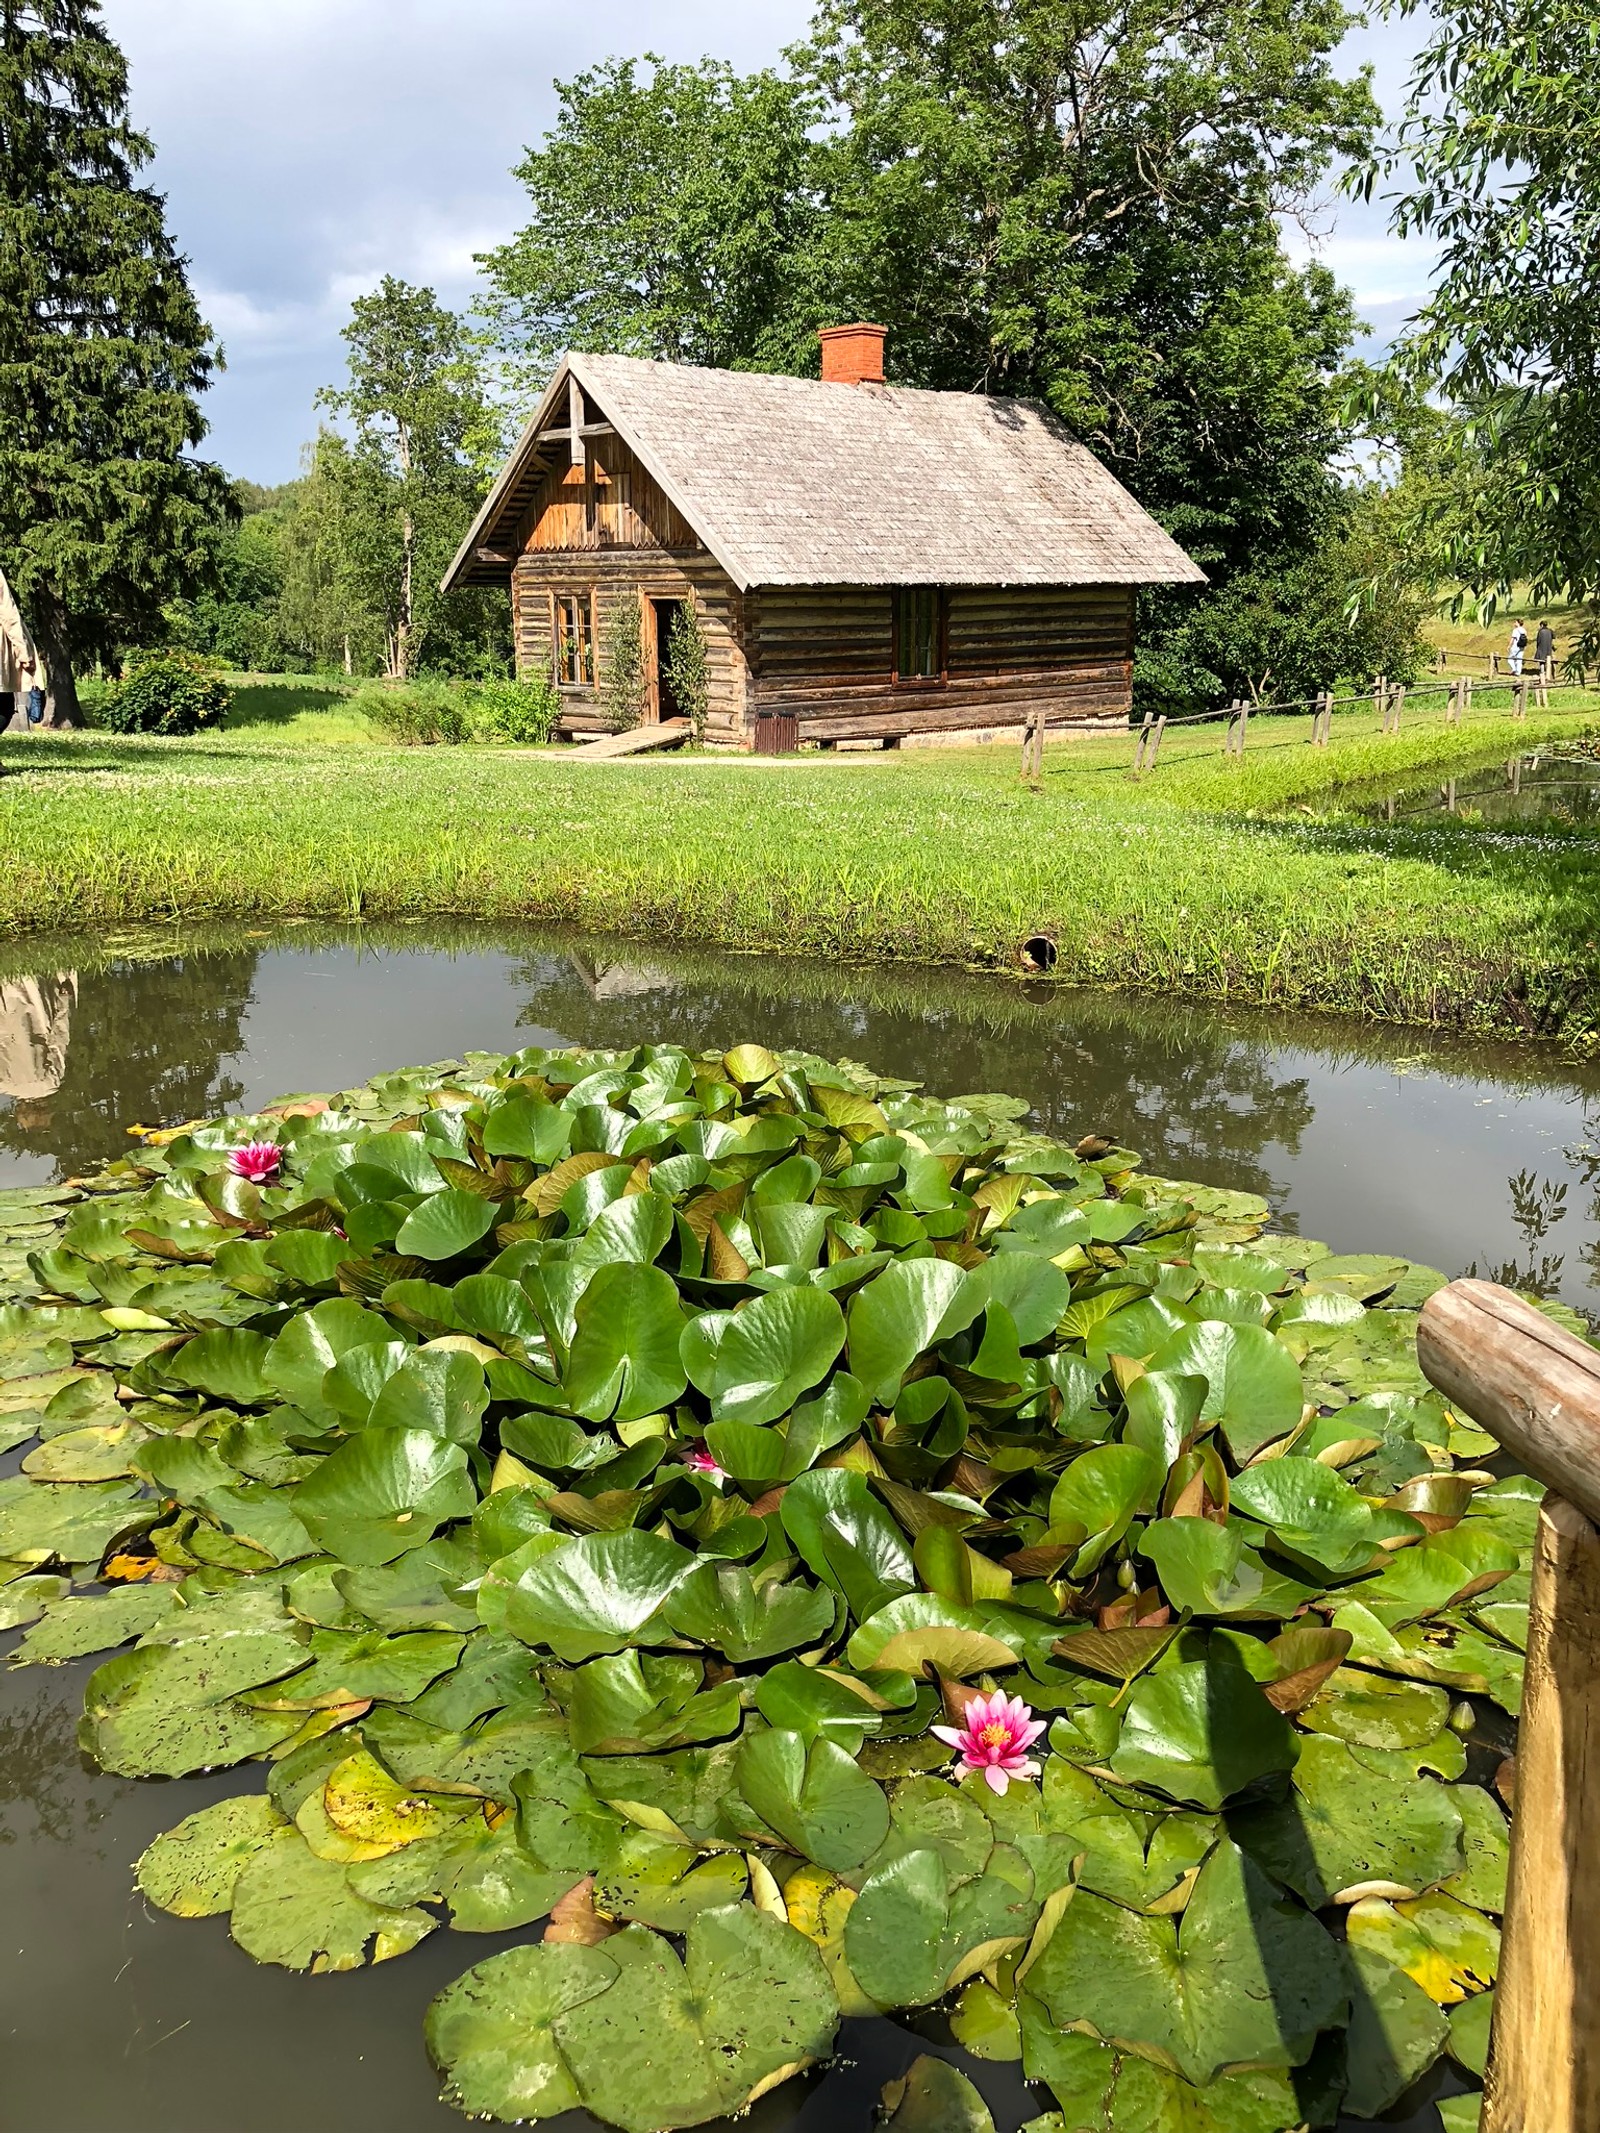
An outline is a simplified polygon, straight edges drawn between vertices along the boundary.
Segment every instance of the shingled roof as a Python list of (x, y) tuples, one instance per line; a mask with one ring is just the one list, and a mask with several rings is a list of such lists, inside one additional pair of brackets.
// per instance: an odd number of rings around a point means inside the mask
[(1201, 583), (1205, 574), (1049, 410), (1030, 401), (684, 366), (623, 357), (568, 354), (446, 575), (446, 588), (489, 576), (481, 551), (526, 507), (539, 472), (540, 432), (565, 419), (569, 374), (652, 475), (736, 585), (1031, 585)]

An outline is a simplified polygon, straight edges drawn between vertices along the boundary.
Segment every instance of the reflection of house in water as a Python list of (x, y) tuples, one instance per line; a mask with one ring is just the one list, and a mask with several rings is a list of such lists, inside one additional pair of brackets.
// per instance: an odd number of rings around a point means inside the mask
[(60, 1091), (66, 1078), (72, 1014), (79, 994), (76, 972), (54, 972), (0, 980), (0, 1095), (14, 1099), (16, 1121), (25, 1128), (47, 1126), (51, 1116), (50, 1100)]
[(591, 998), (602, 1001), (637, 997), (672, 988), (676, 981), (670, 972), (646, 964), (596, 960), (576, 950), (569, 952), (569, 960)]

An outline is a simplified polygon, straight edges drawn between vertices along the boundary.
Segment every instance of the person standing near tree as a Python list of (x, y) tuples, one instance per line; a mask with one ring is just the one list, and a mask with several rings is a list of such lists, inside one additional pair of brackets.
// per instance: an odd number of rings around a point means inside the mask
[(1523, 671), (1524, 656), (1528, 640), (1528, 633), (1524, 623), (1518, 619), (1513, 625), (1508, 646), (1508, 670), (1514, 677), (1520, 677)]
[(1555, 654), (1555, 642), (1553, 630), (1547, 618), (1543, 619), (1538, 626), (1535, 643), (1536, 663), (1542, 670), (1553, 661)]
[(4, 574), (0, 571), (0, 732), (9, 724), (21, 698), (24, 708), (31, 708), (30, 697), (42, 702), (43, 672), (38, 653)]

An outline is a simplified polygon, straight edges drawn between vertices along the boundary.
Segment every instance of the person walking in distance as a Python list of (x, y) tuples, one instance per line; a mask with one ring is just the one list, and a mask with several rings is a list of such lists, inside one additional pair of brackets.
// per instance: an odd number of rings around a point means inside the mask
[(1555, 637), (1550, 623), (1547, 618), (1539, 622), (1535, 643), (1536, 664), (1542, 672), (1552, 664), (1555, 656)]
[(39, 655), (4, 575), (0, 571), (0, 732), (11, 723), (19, 696), (31, 714), (36, 704), (40, 717), (43, 711), (43, 670)]
[(1524, 657), (1528, 641), (1528, 633), (1524, 623), (1518, 619), (1513, 625), (1510, 636), (1508, 651), (1508, 670), (1513, 676), (1520, 677), (1523, 671)]

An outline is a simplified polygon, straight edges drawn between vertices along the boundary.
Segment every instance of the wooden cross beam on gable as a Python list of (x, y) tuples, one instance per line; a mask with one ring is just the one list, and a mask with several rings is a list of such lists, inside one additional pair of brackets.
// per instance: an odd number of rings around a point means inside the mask
[(540, 432), (537, 442), (538, 446), (569, 444), (572, 465), (581, 466), (587, 463), (587, 445), (590, 440), (615, 436), (614, 426), (604, 421), (585, 421), (582, 391), (575, 376), (568, 374), (568, 421), (565, 426), (549, 428)]

